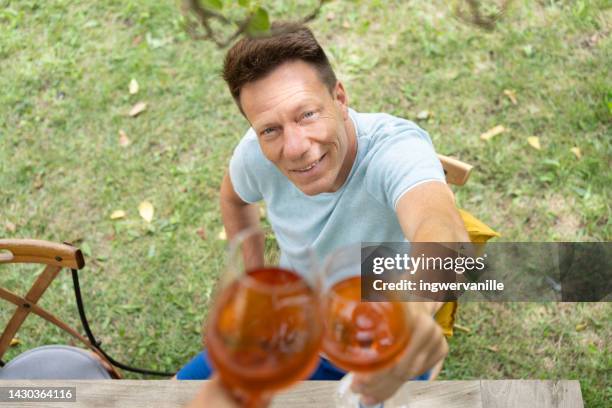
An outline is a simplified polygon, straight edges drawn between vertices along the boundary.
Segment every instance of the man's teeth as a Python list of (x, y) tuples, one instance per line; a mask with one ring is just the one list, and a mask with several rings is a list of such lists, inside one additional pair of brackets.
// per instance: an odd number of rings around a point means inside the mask
[(316, 161), (309, 166), (306, 167), (302, 169), (297, 170), (302, 172), (310, 170), (311, 169), (314, 167), (319, 163), (320, 159)]

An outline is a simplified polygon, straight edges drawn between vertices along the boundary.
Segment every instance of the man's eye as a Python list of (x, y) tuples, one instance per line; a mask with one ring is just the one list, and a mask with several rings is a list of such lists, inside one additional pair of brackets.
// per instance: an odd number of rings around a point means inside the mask
[(262, 130), (261, 135), (264, 136), (269, 136), (274, 134), (276, 130), (277, 129), (273, 128), (269, 127)]
[(308, 111), (303, 114), (303, 119), (312, 119), (316, 117), (316, 112), (314, 111)]

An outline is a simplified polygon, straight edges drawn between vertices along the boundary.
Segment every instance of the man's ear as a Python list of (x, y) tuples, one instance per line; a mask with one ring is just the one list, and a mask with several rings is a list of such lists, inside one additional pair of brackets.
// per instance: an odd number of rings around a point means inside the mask
[(338, 106), (342, 109), (344, 119), (348, 121), (348, 96), (342, 82), (338, 81), (335, 86), (333, 94), (334, 96), (334, 101), (340, 105)]

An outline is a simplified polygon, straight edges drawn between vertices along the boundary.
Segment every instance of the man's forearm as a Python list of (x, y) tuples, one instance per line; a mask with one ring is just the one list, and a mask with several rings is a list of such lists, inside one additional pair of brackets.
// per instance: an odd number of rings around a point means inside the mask
[(221, 199), (221, 211), (223, 223), (228, 240), (233, 239), (237, 233), (251, 227), (255, 227), (259, 225), (259, 211), (256, 204), (248, 204), (242, 205)]
[[(239, 232), (249, 228), (259, 226), (259, 210), (257, 204), (248, 204), (239, 199), (234, 191), (228, 176), (226, 175), (222, 184), (220, 198), (220, 203), (222, 219), (227, 237), (231, 241)], [(261, 266), (263, 265), (264, 243), (263, 237), (257, 237), (261, 239), (249, 239), (244, 242), (242, 250), (246, 268)]]
[(435, 242), (446, 243), (469, 242), (469, 238), (463, 222), (458, 213), (444, 214), (445, 215), (438, 214), (436, 218), (423, 220), (416, 229), (411, 240), (413, 242)]

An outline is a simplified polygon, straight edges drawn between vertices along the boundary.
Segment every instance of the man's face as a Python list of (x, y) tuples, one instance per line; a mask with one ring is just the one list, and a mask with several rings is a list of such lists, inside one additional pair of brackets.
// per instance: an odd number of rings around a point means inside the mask
[(240, 100), (243, 111), (256, 133), (263, 153), (298, 188), (307, 195), (313, 195), (325, 192), (334, 192), (341, 187), (349, 173), (354, 160), (356, 143), (354, 129), (347, 112), (347, 98), (342, 84), (338, 82), (332, 94), (320, 79), (315, 68), (302, 61), (291, 61), (283, 64), (262, 79), (247, 84), (241, 89)]

